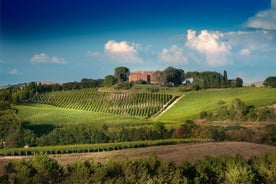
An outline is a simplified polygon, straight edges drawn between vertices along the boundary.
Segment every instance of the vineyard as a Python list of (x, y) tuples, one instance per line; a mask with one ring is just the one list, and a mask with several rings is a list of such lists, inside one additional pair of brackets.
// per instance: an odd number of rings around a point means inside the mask
[(164, 140), (149, 140), (145, 141), (123, 142), (110, 143), (94, 144), (89, 144), (69, 145), (47, 146), (40, 147), (20, 148), (12, 148), (0, 149), (0, 156), (23, 156), (32, 155), (40, 153), (55, 154), (65, 154), (76, 153), (99, 152), (106, 151), (119, 150), (133, 148), (139, 148), (152, 146), (167, 145), (177, 144), (188, 143), (198, 143), (211, 142), (214, 140), (210, 139), (166, 139)]
[(116, 114), (121, 114), (135, 116), (140, 116), (149, 117), (164, 109), (175, 100), (178, 96), (168, 95), (170, 94), (150, 93), (124, 92), (101, 92), (95, 89), (87, 89), (64, 91), (59, 91), (42, 94), (37, 96), (33, 101), (37, 103), (47, 104), (59, 107), (67, 108), (86, 111), (99, 112), (109, 113)]

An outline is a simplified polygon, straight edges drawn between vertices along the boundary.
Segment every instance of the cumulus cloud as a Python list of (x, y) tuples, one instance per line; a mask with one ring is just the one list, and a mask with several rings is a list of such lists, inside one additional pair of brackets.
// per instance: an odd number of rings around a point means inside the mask
[(8, 74), (13, 75), (17, 75), (18, 74), (18, 70), (16, 69), (12, 69), (12, 70), (8, 72)]
[(258, 51), (258, 52), (263, 51), (276, 51), (275, 48), (275, 44), (276, 32), (272, 31), (265, 31), (257, 30), (255, 31), (247, 31), (229, 32), (224, 34), (230, 44), (234, 47), (242, 48), (246, 48), (250, 49), (251, 53)]
[(49, 56), (47, 54), (43, 53), (39, 54), (35, 54), (31, 59), (31, 62), (34, 63), (44, 63), (48, 61), (49, 60)]
[(220, 32), (210, 32), (206, 30), (203, 30), (197, 35), (196, 31), (192, 30), (188, 30), (187, 33), (187, 39), (186, 46), (197, 51), (201, 54), (204, 55), (207, 65), (212, 66), (222, 66), (226, 65), (230, 62), (228, 57), (231, 53), (231, 46), (224, 38), (224, 34)]
[(175, 45), (172, 46), (172, 47), (168, 49), (164, 48), (159, 54), (158, 52), (158, 60), (162, 62), (165, 62), (173, 64), (188, 64), (188, 59), (187, 57), (183, 55), (183, 49), (178, 47)]
[(266, 10), (258, 12), (255, 16), (250, 18), (245, 25), (246, 27), (251, 28), (259, 29), (270, 30), (276, 30), (276, 0), (272, 0), (271, 3), (271, 9)]
[(244, 49), (241, 49), (239, 54), (243, 56), (249, 56), (251, 53), (250, 49), (248, 48)]
[(66, 60), (62, 58), (57, 56), (53, 56), (51, 57), (48, 55), (44, 53), (42, 53), (38, 54), (33, 55), (32, 59), (31, 57), (31, 63), (36, 64), (43, 64), (47, 63), (60, 64), (66, 64)]
[(139, 56), (139, 49), (141, 49), (140, 45), (135, 43), (131, 43), (124, 41), (118, 42), (114, 40), (110, 40), (105, 44), (104, 49), (104, 54), (112, 60), (122, 63), (142, 63), (142, 59)]
[(66, 63), (65, 59), (55, 56), (51, 57), (50, 61), (52, 61), (52, 63), (61, 64), (65, 64)]

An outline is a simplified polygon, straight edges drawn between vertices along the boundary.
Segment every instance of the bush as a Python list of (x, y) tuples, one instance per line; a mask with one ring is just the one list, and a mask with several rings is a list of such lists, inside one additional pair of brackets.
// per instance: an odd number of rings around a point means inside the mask
[(207, 117), (208, 115), (209, 114), (205, 111), (202, 111), (200, 114), (200, 118), (202, 119)]
[(9, 163), (5, 168), (6, 175), (0, 177), (2, 183), (77, 183), (164, 183), (211, 183), (215, 184), (226, 183), (239, 183), (243, 184), (258, 183), (276, 183), (276, 153), (269, 153), (261, 156), (255, 156), (248, 160), (239, 155), (234, 156), (222, 155), (215, 158), (207, 156), (204, 158), (193, 163), (183, 162), (180, 166), (173, 162), (161, 159), (153, 155), (143, 158), (126, 159), (118, 161), (111, 159), (102, 164), (93, 161), (89, 162), (76, 161), (63, 168), (54, 160), (45, 155), (41, 155), (35, 156), (29, 160), (14, 161)]

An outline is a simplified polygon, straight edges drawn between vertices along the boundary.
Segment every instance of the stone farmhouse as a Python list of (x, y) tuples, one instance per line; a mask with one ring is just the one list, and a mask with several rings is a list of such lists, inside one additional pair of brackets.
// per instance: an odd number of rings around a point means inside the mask
[(135, 82), (141, 80), (145, 81), (149, 83), (156, 84), (157, 82), (153, 74), (157, 71), (134, 71), (136, 72), (131, 72), (129, 75), (129, 82)]

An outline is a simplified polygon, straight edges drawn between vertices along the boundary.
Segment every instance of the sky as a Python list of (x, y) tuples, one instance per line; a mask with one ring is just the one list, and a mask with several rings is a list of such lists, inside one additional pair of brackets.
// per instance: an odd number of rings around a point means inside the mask
[(152, 0), (131, 1), (127, 0), (30, 0), (1, 0), (0, 5), (0, 85), (8, 85), (36, 81), (52, 81), (61, 83), (72, 81), (79, 81), (84, 78), (98, 79), (114, 73), (114, 68), (120, 66), (127, 66), (131, 71), (142, 70), (163, 70), (170, 66), (182, 69), (186, 72), (193, 71), (216, 71), (222, 73), (226, 70), (229, 78), (241, 77), (245, 83), (265, 80), (269, 76), (276, 76), (276, 0)]

